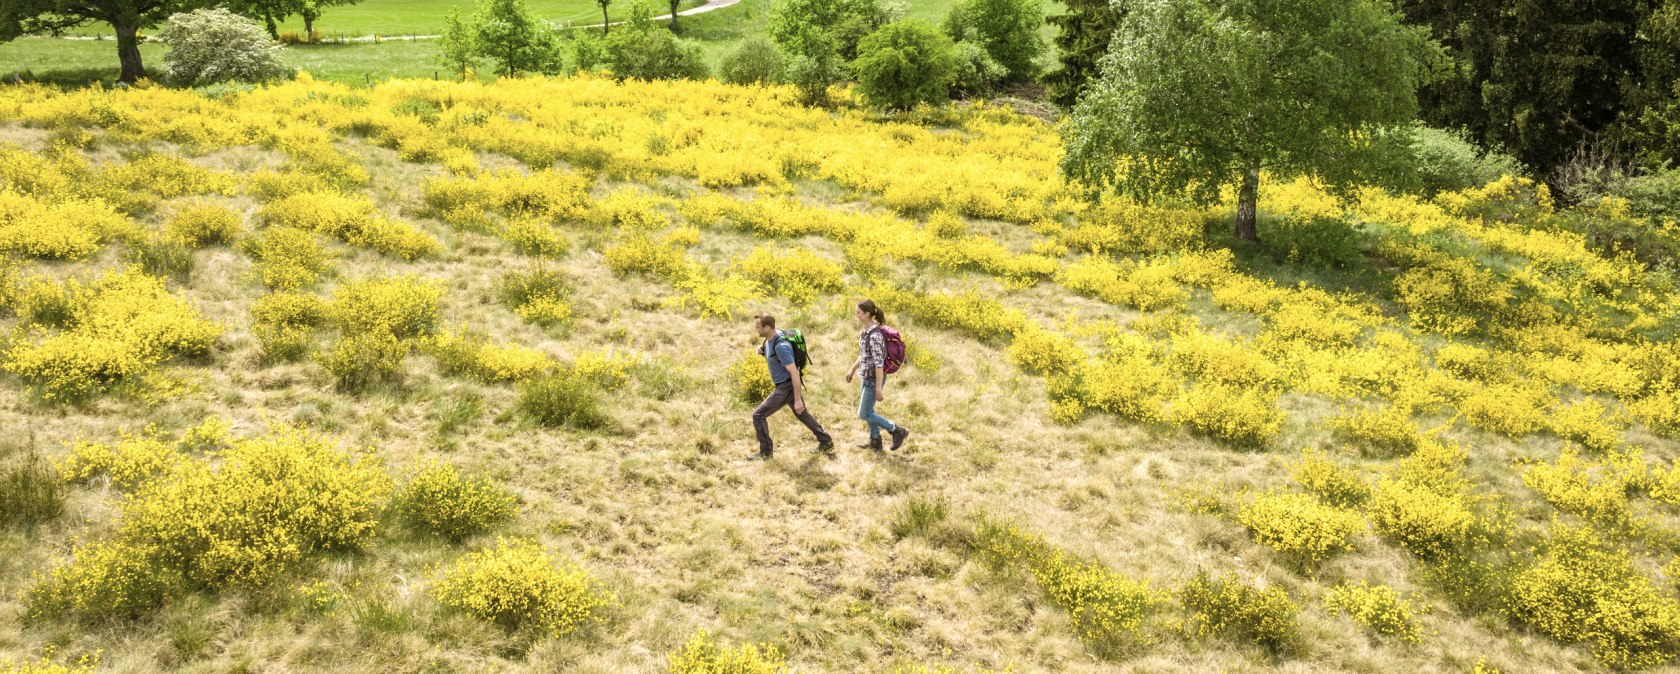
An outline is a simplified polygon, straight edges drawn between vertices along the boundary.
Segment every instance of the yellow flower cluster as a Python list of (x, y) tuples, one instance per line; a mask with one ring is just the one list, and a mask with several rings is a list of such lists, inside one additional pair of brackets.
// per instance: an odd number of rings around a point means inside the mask
[(422, 186), (424, 203), (432, 214), (456, 226), (471, 230), (480, 229), (487, 213), (498, 213), (510, 219), (527, 218), (551, 222), (583, 220), (589, 215), (592, 203), (589, 193), (591, 180), (577, 174), (556, 170), (546, 170), (525, 174), (514, 171), (504, 171), (467, 177), (432, 178)]
[(770, 394), (774, 385), (767, 368), (765, 358), (753, 351), (744, 351), (729, 367), (728, 376), (737, 400), (741, 402), (756, 405)]
[(1284, 417), (1277, 407), (1278, 393), (1273, 389), (1236, 387), (1214, 382), (1208, 382), (1186, 389), (1173, 405), (1172, 418), (1185, 425), (1194, 432), (1233, 445), (1251, 447), (1264, 446), (1276, 435)]
[(102, 170), (100, 177), (105, 183), (116, 190), (136, 192), (140, 191), (149, 192), (166, 199), (192, 195), (215, 195), (232, 196), (237, 193), (237, 183), (233, 176), (202, 168), (174, 155), (147, 153), (123, 163), (114, 164)]
[(564, 323), (572, 319), (573, 311), (569, 299), (572, 293), (571, 282), (560, 271), (538, 266), (524, 271), (510, 271), (502, 276), (500, 292), (502, 302), (508, 306), (524, 321), (544, 325)]
[(1554, 523), (1551, 533), (1535, 553), (1538, 557), (1510, 577), (1506, 608), (1514, 617), (1561, 641), (1587, 641), (1600, 661), (1615, 669), (1641, 669), (1668, 663), (1675, 657), (1680, 646), (1680, 603), (1636, 570), (1630, 551), (1606, 542), (1589, 528)]
[(191, 247), (230, 244), (240, 232), (243, 218), (240, 214), (227, 207), (206, 203), (190, 203), (177, 209), (165, 227), (169, 235)]
[(441, 372), (456, 376), (463, 376), (487, 383), (509, 383), (523, 381), (552, 372), (557, 364), (549, 355), (537, 349), (515, 345), (505, 346), (494, 345), (483, 335), (464, 330), (452, 333), (441, 333), (425, 339), (423, 349), (437, 360)]
[(780, 674), (788, 669), (778, 648), (772, 644), (744, 643), (732, 648), (715, 643), (703, 629), (689, 639), (684, 645), (667, 656), (669, 674)]
[(570, 250), (570, 243), (564, 235), (543, 219), (523, 215), (510, 218), (500, 231), (500, 236), (522, 254), (540, 257), (558, 257)]
[(1035, 323), (1029, 323), (1026, 328), (1016, 333), (1009, 346), (1007, 354), (1010, 361), (1025, 372), (1044, 375), (1056, 375), (1070, 372), (1084, 364), (1088, 358), (1086, 350), (1067, 335), (1044, 328)]
[(402, 378), (402, 363), (410, 353), (410, 345), (388, 332), (357, 332), (342, 335), (331, 350), (317, 353), (314, 359), (333, 376), (336, 388), (345, 391), (361, 391), (377, 384), (397, 382)]
[(1215, 577), (1202, 570), (1177, 591), (1177, 595), (1191, 615), (1185, 626), (1188, 631), (1198, 637), (1217, 635), (1258, 645), (1274, 653), (1281, 653), (1295, 647), (1300, 637), (1300, 629), (1295, 616), (1299, 608), (1282, 588), (1274, 586), (1259, 588), (1232, 577)]
[(137, 614), (169, 600), (188, 584), (212, 589), (263, 585), (281, 576), (317, 552), (355, 548), (372, 537), (389, 483), (369, 457), (356, 457), (339, 450), (332, 440), (279, 426), (260, 437), (233, 439), (204, 459), (179, 459), (176, 468), (142, 483), (132, 496), (122, 502), (114, 537), (77, 548), (73, 560), (39, 577), (26, 599), (33, 615), (71, 615), (89, 618)]
[(305, 230), (288, 227), (270, 227), (254, 238), (247, 240), (243, 246), (247, 254), (253, 259), (259, 280), (264, 286), (277, 291), (296, 291), (313, 285), (330, 266), (330, 252), (318, 242), (315, 235)]
[(68, 482), (85, 482), (99, 475), (107, 475), (113, 487), (129, 492), (151, 479), (169, 473), (186, 457), (177, 445), (160, 439), (150, 428), (145, 433), (124, 436), (120, 441), (110, 444), (79, 441), (72, 445), (70, 454), (58, 466), (61, 477)]
[(610, 350), (591, 350), (578, 353), (573, 357), (570, 371), (572, 375), (585, 380), (605, 390), (617, 390), (629, 385), (631, 377), (631, 370), (640, 360), (632, 354), (616, 353)]
[(960, 330), (980, 340), (991, 340), (1007, 337), (1026, 328), (1029, 323), (1024, 313), (1001, 303), (974, 288), (953, 292), (919, 293), (879, 284), (868, 291), (866, 295), (882, 306), (897, 307), (899, 312), (930, 326)]
[(1238, 510), (1236, 519), (1251, 531), (1256, 541), (1271, 548), (1298, 566), (1311, 569), (1337, 552), (1352, 549), (1351, 538), (1365, 531), (1365, 519), (1360, 513), (1346, 510), (1324, 503), (1313, 495), (1279, 492), (1270, 492), (1259, 496)]
[(483, 477), (463, 477), (453, 465), (433, 461), (422, 465), (393, 496), (392, 506), (404, 518), (425, 530), (455, 542), (491, 529), (514, 518), (517, 501), (510, 494)]
[(1072, 290), (1093, 296), (1108, 302), (1134, 307), (1142, 311), (1184, 307), (1187, 294), (1175, 281), (1175, 268), (1168, 262), (1160, 259), (1144, 263), (1135, 263), (1128, 260), (1117, 261), (1092, 256), (1070, 264), (1057, 275), (1057, 281)]
[(734, 263), (734, 267), (744, 277), (758, 283), (772, 296), (780, 296), (797, 305), (808, 305), (820, 295), (837, 293), (845, 287), (845, 267), (809, 250), (795, 249), (780, 254), (775, 246), (760, 246)]
[(103, 201), (74, 199), (54, 202), (39, 200), (27, 194), (12, 191), (9, 187), (0, 186), (0, 254), (15, 256), (63, 260), (80, 260), (91, 256), (106, 239), (134, 236), (135, 225)]
[(110, 272), (88, 285), (71, 280), (65, 290), (68, 309), (62, 330), (15, 343), (5, 355), (5, 368), (23, 378), (49, 400), (80, 400), (132, 380), (173, 357), (206, 353), (219, 336), (220, 328), (202, 318), (192, 305), (168, 292), (163, 281), (131, 269)]
[(1295, 482), (1328, 504), (1345, 508), (1357, 507), (1365, 503), (1371, 496), (1371, 487), (1357, 473), (1312, 449), (1302, 451), (1302, 458), (1291, 467), (1291, 474)]
[(350, 245), (369, 248), (384, 254), (405, 260), (434, 256), (442, 251), (442, 246), (436, 239), (409, 224), (391, 219), (380, 213), (372, 201), (365, 196), (329, 191), (325, 192), (306, 192), (282, 197), (265, 204), (258, 215), (271, 226), (292, 227), (337, 238)]
[(347, 283), (334, 290), (328, 309), (328, 319), (345, 334), (386, 333), (401, 339), (430, 335), (435, 331), (440, 316), (440, 303), (444, 290), (441, 283), (412, 276), (393, 276), (368, 278)]
[(1391, 636), (1407, 643), (1416, 644), (1421, 641), (1420, 629), (1413, 615), (1414, 609), (1403, 597), (1391, 587), (1383, 585), (1372, 585), (1362, 581), (1356, 585), (1342, 584), (1331, 589), (1324, 597), (1325, 609), (1347, 615), (1379, 635)]
[(433, 580), (432, 593), (441, 603), (511, 629), (528, 628), (558, 635), (567, 633), (588, 621), (598, 619), (598, 612), (610, 602), (586, 570), (575, 564), (558, 565), (535, 540), (500, 538), (494, 547), (470, 553), (453, 565), (441, 571)]
[(252, 332), (257, 339), (264, 358), (271, 361), (288, 361), (300, 358), (308, 352), (316, 329), (326, 321), (329, 309), (327, 303), (317, 296), (291, 292), (276, 292), (260, 297), (251, 304)]
[(998, 566), (1029, 571), (1050, 602), (1070, 614), (1079, 632), (1079, 636), (1098, 649), (1103, 650), (1138, 642), (1143, 621), (1160, 599), (1145, 581), (1135, 581), (1111, 570), (1097, 562), (1079, 559), (1045, 542), (1041, 537), (1021, 530), (1012, 524), (987, 521), (981, 523), (976, 533), (976, 548)]
[[(1642, 459), (1636, 456), (1619, 457), (1603, 464), (1584, 460), (1572, 449), (1566, 448), (1553, 463), (1538, 462), (1523, 471), (1522, 479), (1525, 484), (1558, 509), (1587, 519), (1608, 533), (1626, 535), (1642, 524), (1636, 520), (1628, 499), (1628, 491), (1645, 477), (1645, 467)], [(1637, 468), (1635, 472), (1628, 472), (1629, 458)]]

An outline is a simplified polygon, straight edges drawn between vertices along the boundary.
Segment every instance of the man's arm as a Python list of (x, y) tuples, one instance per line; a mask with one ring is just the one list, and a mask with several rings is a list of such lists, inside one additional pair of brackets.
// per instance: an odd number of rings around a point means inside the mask
[(803, 400), (803, 390), (801, 374), (796, 366), (790, 364), (785, 366), (791, 377), (792, 387), (794, 399), (794, 412), (803, 414), (805, 407)]

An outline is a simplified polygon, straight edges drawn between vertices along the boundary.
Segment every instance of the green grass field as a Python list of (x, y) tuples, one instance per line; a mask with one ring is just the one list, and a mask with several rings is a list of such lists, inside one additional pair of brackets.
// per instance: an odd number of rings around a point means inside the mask
[[(406, 40), (400, 35), (436, 33), (446, 12), (455, 6), (470, 11), (471, 0), (421, 0), (417, 2), (370, 0), (360, 5), (333, 9), (317, 25), (326, 35), (396, 35), (378, 42), (288, 46), (286, 50), (287, 62), (320, 78), (346, 82), (366, 82), (393, 78), (446, 76), (435, 62), (436, 44), (426, 40)], [(70, 40), (27, 36), (0, 46), (0, 78), (19, 73), (30, 79), (75, 86), (92, 81), (114, 82), (118, 71), (113, 40)], [(680, 19), (683, 37), (700, 41), (713, 64), (742, 37), (763, 31), (773, 0), (745, 0), (733, 6)], [(594, 17), (595, 6), (591, 0), (536, 0), (530, 6), (541, 15), (558, 21)], [(939, 22), (956, 0), (921, 0), (910, 3), (909, 18)], [(141, 50), (148, 69), (159, 69), (166, 48), (158, 44), (143, 44)], [(88, 26), (80, 30), (86, 35), (109, 34), (109, 27)], [(1056, 2), (1046, 4), (1047, 13), (1060, 13), (1064, 6)], [(627, 11), (628, 4), (613, 9), (614, 18)], [(290, 21), (283, 30), (302, 30)], [(703, 4), (698, 0), (685, 0), (684, 6)], [(1053, 35), (1053, 29), (1046, 27), (1046, 37)]]

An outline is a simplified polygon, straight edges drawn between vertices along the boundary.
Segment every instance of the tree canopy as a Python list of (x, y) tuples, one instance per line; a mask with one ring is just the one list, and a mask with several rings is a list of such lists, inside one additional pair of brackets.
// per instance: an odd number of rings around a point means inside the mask
[(42, 33), (56, 33), (93, 21), (108, 22), (114, 29), (120, 66), (119, 81), (131, 83), (146, 76), (139, 49), (138, 30), (156, 26), (170, 15), (214, 4), (201, 0), (2, 0), (0, 4), (0, 42), (10, 41), (24, 35)]
[(1063, 133), (1067, 151), (1061, 167), (1067, 177), (1097, 190), (1112, 190), (1145, 200), (1189, 198), (1202, 202), (1216, 201), (1223, 186), (1238, 185), (1237, 237), (1255, 239), (1257, 188), (1262, 170), (1279, 179), (1307, 175), (1337, 187), (1388, 178), (1406, 149), (1417, 110), (1416, 88), (1436, 50), (1423, 29), (1402, 25), (1400, 16), (1383, 0), (1136, 0), (1102, 63), (1102, 78), (1090, 84)]

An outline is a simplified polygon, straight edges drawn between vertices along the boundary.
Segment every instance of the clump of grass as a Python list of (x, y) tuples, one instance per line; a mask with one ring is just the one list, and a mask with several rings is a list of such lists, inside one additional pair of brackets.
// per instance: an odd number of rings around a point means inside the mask
[(0, 460), (0, 522), (23, 528), (30, 528), (58, 517), (64, 508), (61, 480), (55, 468), (31, 449)]
[(581, 429), (592, 429), (604, 426), (607, 420), (600, 409), (599, 395), (594, 386), (569, 372), (530, 379), (519, 388), (518, 408), (539, 425), (550, 427), (568, 426)]
[(930, 498), (912, 495), (897, 507), (888, 528), (896, 539), (903, 539), (911, 536), (925, 535), (948, 518), (949, 506), (947, 499), (941, 495)]
[(1185, 628), (1196, 636), (1218, 635), (1241, 642), (1253, 643), (1276, 655), (1290, 651), (1298, 644), (1300, 631), (1296, 618), (1299, 609), (1284, 590), (1275, 586), (1260, 588), (1233, 578), (1213, 577), (1205, 571), (1201, 571), (1179, 590), (1178, 595), (1190, 615)]
[(168, 236), (149, 236), (132, 242), (125, 257), (129, 262), (138, 266), (150, 275), (171, 278), (184, 281), (190, 277), (194, 266), (193, 248), (176, 238)]

